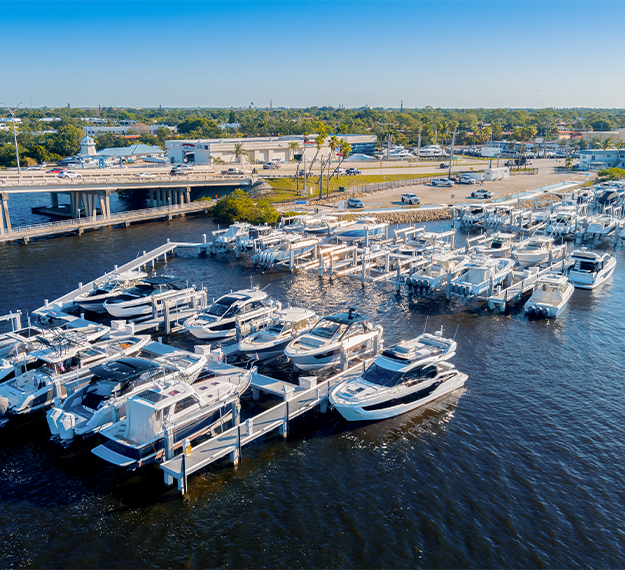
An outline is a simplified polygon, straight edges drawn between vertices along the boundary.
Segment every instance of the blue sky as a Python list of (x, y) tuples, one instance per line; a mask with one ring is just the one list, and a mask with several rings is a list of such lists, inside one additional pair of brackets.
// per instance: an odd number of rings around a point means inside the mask
[(465, 1), (393, 2), (273, 2), (257, 1), (203, 2), (170, 0), (133, 2), (0, 2), (0, 51), (2, 55), (0, 100), (35, 107), (48, 106), (191, 107), (270, 106), (296, 107), (313, 105), (399, 107), (402, 99), (405, 107), (625, 107), (625, 75), (622, 71), (620, 26), (625, 17), (625, 3), (592, 1), (580, 2)]

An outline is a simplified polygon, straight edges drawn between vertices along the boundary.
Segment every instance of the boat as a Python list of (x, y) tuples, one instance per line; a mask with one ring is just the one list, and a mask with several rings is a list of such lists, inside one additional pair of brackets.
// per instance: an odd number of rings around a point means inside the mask
[(460, 297), (466, 298), (479, 295), (483, 293), (488, 292), (490, 288), (501, 284), (504, 280), (513, 270), (514, 264), (514, 260), (507, 258), (499, 258), (499, 259), (476, 255), (471, 258), (470, 262), (466, 264), (463, 272), (457, 277), (451, 281), (451, 285), (450, 294)]
[(248, 235), (240, 238), (239, 243), (240, 250), (246, 250), (254, 248), (256, 240), (263, 238), (267, 238), (280, 236), (284, 236), (285, 234), (283, 230), (275, 229), (271, 226), (267, 225), (262, 225), (258, 226), (252, 226), (249, 228)]
[(158, 364), (177, 370), (187, 382), (193, 383), (198, 377), (207, 363), (208, 359), (204, 354), (197, 354), (159, 342), (153, 341), (145, 345), (139, 353), (139, 357), (153, 361)]
[(461, 271), (471, 258), (466, 255), (448, 252), (433, 254), (431, 264), (415, 272), (407, 278), (406, 282), (407, 286), (415, 292), (424, 294), (430, 291), (437, 289), (450, 274), (454, 275)]
[(567, 277), (562, 275), (547, 274), (549, 275), (540, 276), (537, 280), (533, 294), (524, 306), (525, 313), (534, 318), (555, 318), (563, 311), (574, 290), (574, 286), (569, 281)]
[(127, 271), (129, 272), (115, 273), (108, 275), (103, 283), (94, 282), (92, 290), (81, 294), (74, 298), (74, 302), (87, 311), (101, 313), (106, 313), (104, 306), (104, 302), (125, 292), (141, 282), (142, 279), (147, 278), (147, 274), (141, 271)]
[(95, 455), (115, 465), (132, 469), (160, 460), (165, 457), (166, 447), (171, 446), (172, 455), (187, 442), (189, 444), (201, 436), (213, 435), (226, 429), (232, 421), (232, 407), (238, 407), (240, 394), (249, 386), (254, 369), (237, 371), (242, 380), (238, 384), (227, 381), (228, 376), (210, 378), (191, 385), (179, 380), (156, 380), (141, 391), (126, 399), (126, 417), (99, 432), (103, 443), (91, 451)]
[(341, 241), (356, 241), (368, 239), (384, 238), (387, 234), (389, 224), (386, 222), (378, 222), (375, 218), (369, 217), (361, 217), (358, 220), (340, 228), (334, 229), (334, 236)]
[[(441, 237), (441, 233), (424, 231), (415, 234), (414, 238), (407, 240), (397, 248), (397, 253), (402, 255), (417, 256), (427, 256), (451, 250), (453, 241), (449, 241)], [(453, 234), (450, 232), (442, 232), (446, 237)]]
[(154, 305), (169, 301), (182, 300), (195, 291), (195, 287), (189, 287), (177, 278), (172, 276), (162, 276), (144, 279), (141, 283), (118, 295), (105, 301), (103, 306), (110, 315), (117, 318), (127, 318), (153, 314)]
[(618, 218), (608, 214), (601, 214), (596, 216), (595, 216), (590, 220), (586, 230), (586, 234), (590, 234), (595, 236), (595, 239), (606, 237), (615, 231), (618, 226)]
[(25, 350), (35, 342), (37, 342), (37, 336), (43, 334), (43, 330), (37, 327), (28, 326), (28, 327), (0, 334), (0, 358), (1, 358), (23, 352)]
[(456, 344), (453, 340), (443, 338), (441, 332), (435, 335), (425, 334), (409, 341), (404, 341), (382, 352), (365, 371), (361, 376), (341, 383), (332, 390), (329, 397), (330, 404), (348, 421), (365, 421), (380, 420), (397, 416), (429, 403), (464, 385), (468, 375), (459, 372), (454, 366), (446, 361), (455, 354)]
[(589, 289), (593, 289), (604, 283), (608, 279), (612, 276), (616, 265), (616, 259), (608, 253), (587, 251), (584, 247), (583, 249), (574, 251), (570, 256), (568, 260), (572, 263), (567, 272), (567, 276), (575, 288)]
[(369, 318), (363, 314), (359, 313), (353, 308), (349, 308), (348, 313), (340, 313), (322, 318), (309, 333), (305, 334), (289, 343), (284, 352), (296, 368), (302, 370), (315, 370), (337, 365), (343, 361), (362, 356), (375, 351), (376, 345), (381, 346), (381, 339), (383, 330), (381, 326), (374, 326)]
[(89, 381), (91, 367), (106, 361), (138, 353), (151, 339), (148, 335), (127, 336), (118, 336), (92, 344), (88, 342), (78, 342), (67, 338), (57, 339), (54, 343), (50, 342), (48, 348), (32, 353), (36, 358), (23, 373), (0, 384), (0, 417), (6, 414), (19, 415), (27, 414), (51, 405), (56, 398), (60, 401), (64, 400), (68, 394), (80, 388)]
[(494, 228), (503, 225), (513, 226), (513, 220), (520, 214), (520, 210), (511, 206), (502, 205), (500, 206), (488, 207), (484, 222), (484, 226)]
[(549, 215), (545, 229), (545, 234), (549, 236), (553, 236), (557, 237), (570, 235), (577, 231), (578, 226), (586, 219), (583, 217), (579, 217), (574, 208), (569, 210), (558, 210)]
[(294, 261), (301, 257), (309, 254), (319, 244), (320, 238), (316, 237), (305, 237), (300, 234), (285, 235), (279, 242), (269, 245), (257, 255), (257, 259), (258, 263), (266, 268), (271, 268), (278, 264), (286, 264), (290, 265), (292, 261)]
[(341, 220), (337, 216), (326, 214), (317, 216), (308, 220), (303, 231), (310, 234), (317, 235), (330, 235), (338, 228), (344, 227), (350, 224), (351, 222), (347, 220)]
[(460, 216), (461, 225), (465, 227), (473, 227), (477, 225), (483, 225), (491, 211), (491, 208), (482, 206), (466, 206), (461, 209)]
[(215, 243), (217, 247), (225, 247), (236, 242), (238, 237), (240, 239), (248, 236), (251, 224), (244, 222), (235, 222), (234, 224), (230, 225), (228, 229), (219, 233), (215, 233)]
[(207, 308), (184, 323), (184, 328), (197, 338), (215, 340), (235, 337), (238, 328), (255, 326), (259, 329), (267, 325), (275, 313), (281, 309), (281, 304), (270, 299), (267, 294), (255, 286), (254, 288), (232, 292), (221, 297)]
[(491, 237), (486, 243), (472, 247), (474, 252), (494, 258), (510, 257), (512, 249), (515, 245), (514, 241), (515, 235), (510, 233), (498, 232), (491, 236)]
[(566, 245), (555, 245), (553, 237), (544, 235), (540, 236), (535, 236), (531, 238), (521, 247), (513, 252), (512, 256), (520, 266), (527, 267), (538, 265), (546, 262), (551, 263), (565, 257), (566, 253)]
[(317, 316), (312, 310), (296, 307), (289, 307), (275, 313), (271, 322), (266, 328), (243, 339), (239, 344), (239, 349), (247, 358), (265, 361), (283, 355), (286, 347), (292, 340), (311, 330), (318, 320)]

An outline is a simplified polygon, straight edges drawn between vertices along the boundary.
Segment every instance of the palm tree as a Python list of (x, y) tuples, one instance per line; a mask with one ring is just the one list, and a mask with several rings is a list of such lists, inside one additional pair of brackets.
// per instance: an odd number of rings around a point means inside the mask
[(300, 149), (299, 143), (295, 141), (289, 143), (288, 147), (289, 153), (291, 156), (290, 160), (294, 159), (295, 154), (297, 154)]
[(235, 143), (235, 145), (234, 154), (237, 159), (237, 163), (241, 164), (241, 158), (244, 153), (243, 152), (242, 144), (240, 143)]
[(619, 166), (620, 163), (619, 163), (621, 151), (625, 145), (625, 141), (621, 140), (616, 144), (617, 152), (617, 165), (615, 166)]
[(603, 150), (603, 156), (602, 169), (606, 168), (605, 167), (605, 161), (606, 153), (607, 149), (613, 147), (613, 142), (610, 138), (606, 138), (601, 142), (600, 146)]

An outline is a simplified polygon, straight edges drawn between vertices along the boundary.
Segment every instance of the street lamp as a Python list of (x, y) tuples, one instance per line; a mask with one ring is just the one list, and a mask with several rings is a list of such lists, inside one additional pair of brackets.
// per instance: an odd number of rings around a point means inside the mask
[(20, 166), (18, 149), (16, 136), (15, 117), (15, 112), (19, 106), (22, 102), (18, 103), (16, 107), (12, 110), (5, 102), (0, 102), (0, 104), (4, 105), (12, 116), (13, 128), (14, 140), (16, 155), (18, 175), (21, 173)]

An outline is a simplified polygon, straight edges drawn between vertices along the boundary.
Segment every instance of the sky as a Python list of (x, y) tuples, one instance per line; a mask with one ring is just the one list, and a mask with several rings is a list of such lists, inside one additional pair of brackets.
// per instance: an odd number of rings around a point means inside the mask
[(625, 15), (625, 2), (615, 1), (483, 1), (350, 1), (344, 2), (178, 1), (101, 2), (84, 0), (67, 2), (0, 2), (0, 100), (12, 106), (21, 101), (25, 107), (61, 106), (84, 107), (220, 107), (273, 107), (342, 106), (351, 108), (365, 106), (421, 108), (428, 105), (442, 108), (495, 107), (526, 108), (565, 107), (625, 107), (625, 78), (620, 27)]

